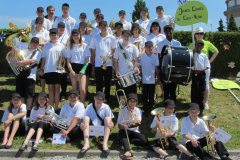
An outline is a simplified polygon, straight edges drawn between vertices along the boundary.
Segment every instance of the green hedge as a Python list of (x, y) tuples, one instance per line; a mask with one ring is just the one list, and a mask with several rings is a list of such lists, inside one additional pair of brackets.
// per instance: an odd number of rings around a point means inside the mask
[[(211, 76), (225, 78), (231, 76), (235, 76), (239, 72), (240, 64), (237, 60), (240, 60), (240, 33), (236, 32), (207, 32), (204, 39), (209, 41), (215, 45), (218, 49), (219, 50), (219, 54), (215, 60), (211, 65), (212, 69), (211, 70)], [(10, 74), (8, 73), (13, 73), (7, 62), (5, 58), (9, 50), (10, 52), (10, 48), (4, 46), (4, 42), (0, 42), (0, 74), (5, 73)], [(192, 41), (191, 32), (189, 31), (175, 31), (174, 34), (174, 39), (176, 39), (180, 41), (183, 46), (188, 46)], [(4, 34), (6, 34), (6, 38), (10, 35), (15, 33), (19, 31), (20, 30), (6, 29), (0, 29), (0, 33), (3, 31)], [(229, 62), (235, 62), (235, 68), (231, 68), (227, 66)], [(231, 45), (229, 50), (224, 50), (223, 46), (225, 45), (223, 44), (227, 44)], [(210, 58), (212, 55), (212, 53), (210, 53)]]

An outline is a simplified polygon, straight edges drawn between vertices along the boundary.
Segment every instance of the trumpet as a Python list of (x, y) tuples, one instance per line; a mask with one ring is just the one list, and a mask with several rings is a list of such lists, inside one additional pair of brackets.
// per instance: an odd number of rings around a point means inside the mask
[[(169, 146), (168, 138), (166, 136), (163, 140), (162, 135), (162, 133), (167, 132), (166, 128), (161, 126), (157, 128), (157, 133), (159, 137), (160, 143), (161, 141), (162, 149), (164, 150), (168, 148)], [(157, 117), (160, 123), (161, 121), (162, 113), (164, 112), (164, 108), (160, 107), (161, 108), (157, 108), (151, 111), (151, 115), (157, 116)], [(170, 128), (170, 124), (168, 124), (168, 128)]]
[(112, 61), (112, 56), (113, 55), (109, 54), (106, 56), (100, 55), (101, 60), (102, 58), (103, 64), (102, 69), (106, 70), (107, 68), (107, 66), (106, 65)]
[[(215, 157), (216, 153), (215, 148), (214, 146), (216, 142), (216, 138), (215, 138), (212, 136), (213, 132), (209, 130), (209, 131), (206, 136), (207, 144), (207, 148), (209, 155), (212, 155), (210, 156)], [(215, 115), (208, 115), (210, 116), (205, 116), (201, 118), (206, 121), (207, 121), (207, 125), (210, 130), (211, 125), (212, 127), (213, 125), (213, 119), (217, 118), (216, 117)]]

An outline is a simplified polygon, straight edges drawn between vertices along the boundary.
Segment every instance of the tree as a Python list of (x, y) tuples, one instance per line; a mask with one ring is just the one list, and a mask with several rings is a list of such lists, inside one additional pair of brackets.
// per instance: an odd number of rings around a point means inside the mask
[[(141, 18), (140, 13), (142, 8), (145, 7), (146, 7), (146, 2), (142, 0), (138, 0), (136, 1), (134, 6), (135, 10), (133, 10), (132, 14), (131, 12), (132, 16), (132, 21), (134, 22), (139, 19)], [(150, 17), (148, 13), (148, 15), (148, 20)]]
[(231, 14), (228, 25), (228, 32), (235, 32), (239, 31), (239, 29), (237, 25), (234, 17), (233, 14)]
[(220, 18), (218, 30), (220, 32), (224, 32), (225, 30), (223, 29), (227, 28), (223, 25), (223, 20), (221, 19)]

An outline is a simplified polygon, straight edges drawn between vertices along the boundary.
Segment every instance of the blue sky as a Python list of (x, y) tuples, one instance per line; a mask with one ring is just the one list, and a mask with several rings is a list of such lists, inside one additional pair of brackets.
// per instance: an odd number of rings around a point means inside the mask
[[(48, 5), (53, 5), (55, 8), (55, 15), (62, 16), (61, 5), (66, 2), (70, 5), (70, 10), (69, 14), (79, 22), (79, 15), (82, 11), (86, 13), (88, 19), (94, 19), (93, 12), (94, 8), (100, 8), (106, 19), (109, 23), (112, 18), (114, 18), (116, 23), (119, 19), (118, 14), (119, 10), (125, 10), (127, 14), (126, 20), (132, 22), (131, 14), (134, 9), (134, 5), (136, 0), (67, 0), (37, 0), (32, 1), (28, 0), (1, 0), (0, 3), (1, 8), (0, 13), (0, 28), (10, 28), (8, 23), (11, 22), (16, 25), (20, 28), (26, 27), (28, 23), (32, 20), (36, 18), (36, 9), (40, 6), (44, 7), (44, 11)], [(211, 31), (211, 23), (212, 25), (212, 31), (216, 31), (219, 26), (219, 21), (221, 17), (226, 25), (226, 18), (223, 13), (227, 8), (224, 0), (198, 0), (205, 4), (208, 9), (209, 16), (208, 19), (208, 24), (202, 23), (194, 24), (194, 29), (200, 26), (204, 28), (205, 31)], [(161, 5), (163, 6), (165, 11), (164, 14), (174, 16), (178, 7), (177, 0), (145, 0), (146, 4), (149, 9), (150, 19), (152, 20), (157, 17), (156, 11), (155, 10), (156, 6)], [(192, 28), (189, 26), (184, 26), (184, 27), (176, 25), (176, 30), (189, 30)]]

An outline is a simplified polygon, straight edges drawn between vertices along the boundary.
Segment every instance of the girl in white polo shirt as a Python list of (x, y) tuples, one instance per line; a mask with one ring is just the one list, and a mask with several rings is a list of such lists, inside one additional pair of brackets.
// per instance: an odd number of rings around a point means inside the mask
[[(83, 104), (84, 104), (85, 100), (86, 90), (86, 71), (91, 54), (87, 44), (85, 43), (83, 43), (82, 36), (79, 31), (80, 30), (74, 29), (71, 34), (69, 42), (70, 42), (66, 49), (64, 51), (64, 57), (68, 58), (67, 59), (67, 66), (70, 72), (70, 75), (72, 86), (74, 90), (78, 90), (78, 86), (79, 86), (80, 94), (80, 99)], [(77, 79), (79, 79), (79, 82), (77, 82)], [(79, 73), (79, 77), (77, 77), (78, 75)]]
[[(133, 155), (130, 151), (130, 145), (128, 142), (126, 134), (125, 128), (127, 128), (127, 132), (129, 139), (130, 143), (135, 144), (133, 145), (145, 146), (148, 144), (148, 140), (147, 139), (144, 135), (140, 133), (139, 128), (140, 127), (136, 125), (136, 127), (130, 128), (126, 125), (122, 124), (123, 119), (121, 114), (119, 111), (118, 117), (118, 121), (119, 134), (119, 138), (123, 145), (125, 152), (124, 154), (120, 154), (120, 158), (122, 159), (126, 159), (130, 157), (133, 157)], [(122, 113), (125, 121), (126, 120), (132, 120), (130, 116), (130, 114), (133, 116), (136, 121), (137, 124), (141, 124), (142, 116), (142, 114), (141, 109), (136, 107), (138, 102), (138, 98), (136, 94), (132, 93), (128, 94), (127, 105), (123, 110), (122, 108)]]
[[(60, 97), (60, 88), (61, 78), (63, 71), (60, 67), (59, 69), (58, 66), (62, 62), (63, 58), (62, 52), (65, 47), (63, 44), (58, 41), (57, 42), (58, 35), (58, 31), (56, 28), (52, 28), (51, 30), (50, 28), (50, 37), (51, 41), (50, 41), (44, 45), (42, 52), (42, 62), (39, 75), (40, 74), (42, 77), (44, 73), (44, 75), (46, 79), (46, 83), (48, 84), (49, 94), (50, 105), (53, 106), (55, 102), (55, 113), (57, 110)], [(43, 73), (43, 68), (44, 68), (44, 72)], [(44, 66), (44, 64), (45, 65), (45, 69)]]
[(116, 32), (115, 32), (114, 36), (118, 45), (119, 41), (122, 45), (123, 41), (122, 38), (123, 24), (120, 22), (116, 22), (115, 24), (115, 28)]
[[(137, 46), (139, 51), (140, 55), (144, 54), (145, 50), (145, 47), (144, 49), (145, 45), (146, 39), (140, 35), (141, 31), (139, 27), (139, 24), (135, 23), (133, 23), (130, 32), (132, 35), (132, 36), (129, 41), (131, 43)], [(139, 47), (135, 44), (138, 43), (139, 43), (140, 41)]]
[[(0, 147), (0, 149), (6, 148), (4, 149), (9, 149), (12, 147), (15, 134), (19, 134), (24, 135), (28, 127), (26, 124), (26, 115), (27, 111), (26, 109), (26, 105), (21, 103), (21, 98), (20, 94), (16, 93), (13, 93), (11, 98), (9, 107), (5, 109), (1, 122), (3, 122), (5, 130), (4, 131), (3, 141)], [(10, 132), (10, 137), (9, 135)]]
[(157, 21), (153, 21), (151, 26), (150, 29), (150, 34), (146, 36), (146, 40), (148, 41), (152, 41), (153, 43), (154, 48), (153, 48), (152, 52), (153, 50), (153, 53), (157, 54), (157, 47), (158, 43), (162, 41), (166, 38), (165, 35), (164, 36), (161, 32), (162, 29)]
[(49, 101), (45, 92), (40, 92), (35, 102), (35, 106), (32, 108), (30, 117), (29, 122), (33, 123), (32, 124), (31, 129), (30, 129), (26, 138), (23, 143), (23, 144), (19, 149), (20, 151), (24, 151), (27, 147), (27, 144), (34, 134), (36, 131), (36, 140), (34, 144), (32, 150), (37, 152), (38, 148), (39, 141), (43, 133), (43, 130), (46, 134), (47, 133), (51, 126), (50, 127), (50, 123), (45, 122), (41, 121), (41, 120), (50, 118), (46, 115), (47, 110), (52, 110), (50, 111), (54, 112), (54, 108), (51, 106), (49, 106)]

